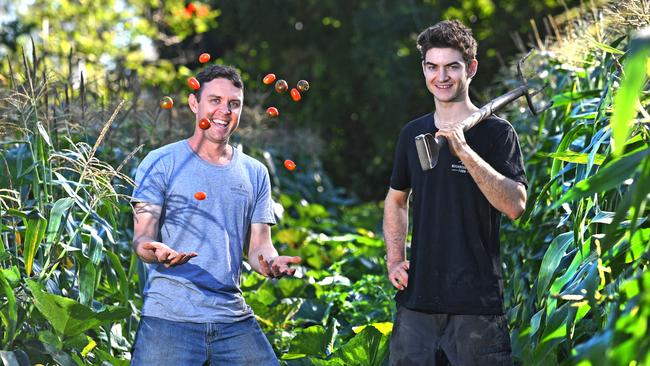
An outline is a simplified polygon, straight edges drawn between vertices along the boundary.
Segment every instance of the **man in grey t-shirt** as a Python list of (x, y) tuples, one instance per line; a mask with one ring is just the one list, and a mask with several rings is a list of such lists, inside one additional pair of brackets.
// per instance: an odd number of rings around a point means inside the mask
[(267, 169), (261, 163), (229, 145), (229, 138), (238, 126), (243, 100), (243, 85), (240, 75), (232, 67), (211, 65), (196, 75), (201, 87), (189, 96), (189, 106), (196, 116), (194, 133), (189, 139), (170, 144), (149, 153), (138, 168), (133, 198), (135, 205), (133, 246), (137, 254), (148, 266), (142, 315), (133, 350), (132, 365), (199, 365), (208, 364), (245, 365), (278, 365), (277, 358), (255, 319), (250, 307), (244, 301), (239, 284), (244, 249), (247, 245), (250, 266), (263, 275), (271, 278), (295, 274), (289, 264), (301, 262), (299, 257), (279, 256), (271, 241), (270, 227), (275, 221), (271, 208), (270, 183)]

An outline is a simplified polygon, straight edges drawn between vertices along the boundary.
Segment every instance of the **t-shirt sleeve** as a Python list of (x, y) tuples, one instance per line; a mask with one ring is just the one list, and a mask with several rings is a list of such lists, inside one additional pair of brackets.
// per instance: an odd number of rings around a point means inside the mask
[(255, 202), (252, 219), (251, 223), (264, 223), (272, 225), (277, 224), (272, 210), (271, 187), (268, 171), (265, 166), (260, 173), (261, 177), (258, 179), (257, 196)]
[(143, 202), (150, 203), (163, 206), (166, 188), (166, 176), (164, 163), (161, 155), (149, 153), (137, 168), (135, 180), (135, 186), (132, 197), (132, 203)]
[(408, 144), (407, 135), (404, 130), (402, 130), (398, 139), (390, 182), (390, 187), (397, 190), (405, 190), (411, 187), (407, 151)]
[(491, 164), (494, 169), (505, 176), (528, 187), (528, 182), (525, 172), (522, 154), (520, 149), (519, 140), (515, 130), (510, 126), (508, 126), (507, 130), (500, 135), (496, 140), (493, 149), (492, 161)]

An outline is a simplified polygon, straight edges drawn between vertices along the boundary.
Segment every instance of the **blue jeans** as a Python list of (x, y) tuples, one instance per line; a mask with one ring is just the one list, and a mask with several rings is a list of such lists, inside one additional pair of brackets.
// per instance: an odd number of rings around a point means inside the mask
[(135, 366), (146, 365), (158, 366), (211, 365), (279, 365), (278, 361), (270, 344), (261, 330), (256, 320), (252, 317), (236, 323), (199, 323), (175, 322), (153, 317), (143, 316), (140, 321), (136, 335), (131, 364)]

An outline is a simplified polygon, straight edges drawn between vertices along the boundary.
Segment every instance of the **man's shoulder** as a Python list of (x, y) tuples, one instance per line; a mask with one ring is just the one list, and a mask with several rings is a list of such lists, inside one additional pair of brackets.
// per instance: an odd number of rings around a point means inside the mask
[(412, 120), (407, 123), (402, 129), (402, 134), (417, 135), (426, 132), (432, 132), (433, 122), (433, 112), (431, 112), (426, 114)]
[(482, 121), (479, 124), (483, 130), (488, 132), (491, 136), (492, 135), (498, 136), (510, 131), (515, 132), (514, 128), (510, 122), (503, 118), (493, 114)]
[(239, 159), (240, 163), (246, 167), (247, 169), (257, 171), (267, 171), (267, 169), (265, 165), (261, 162), (255, 158), (243, 152), (242, 150), (238, 149)]
[(148, 155), (157, 156), (163, 156), (175, 153), (186, 150), (184, 144), (187, 144), (186, 140), (178, 140), (180, 141), (173, 142), (162, 146), (150, 151)]

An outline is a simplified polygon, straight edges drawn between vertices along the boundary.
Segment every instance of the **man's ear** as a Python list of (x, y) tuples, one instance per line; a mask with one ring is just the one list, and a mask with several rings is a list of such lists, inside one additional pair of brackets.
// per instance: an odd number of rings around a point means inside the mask
[(468, 67), (468, 78), (470, 78), (470, 79), (474, 77), (477, 71), (478, 65), (478, 60), (476, 59), (472, 59), (469, 64)]
[(193, 93), (189, 95), (188, 100), (188, 104), (190, 108), (195, 114), (198, 113), (198, 101), (194, 93)]

